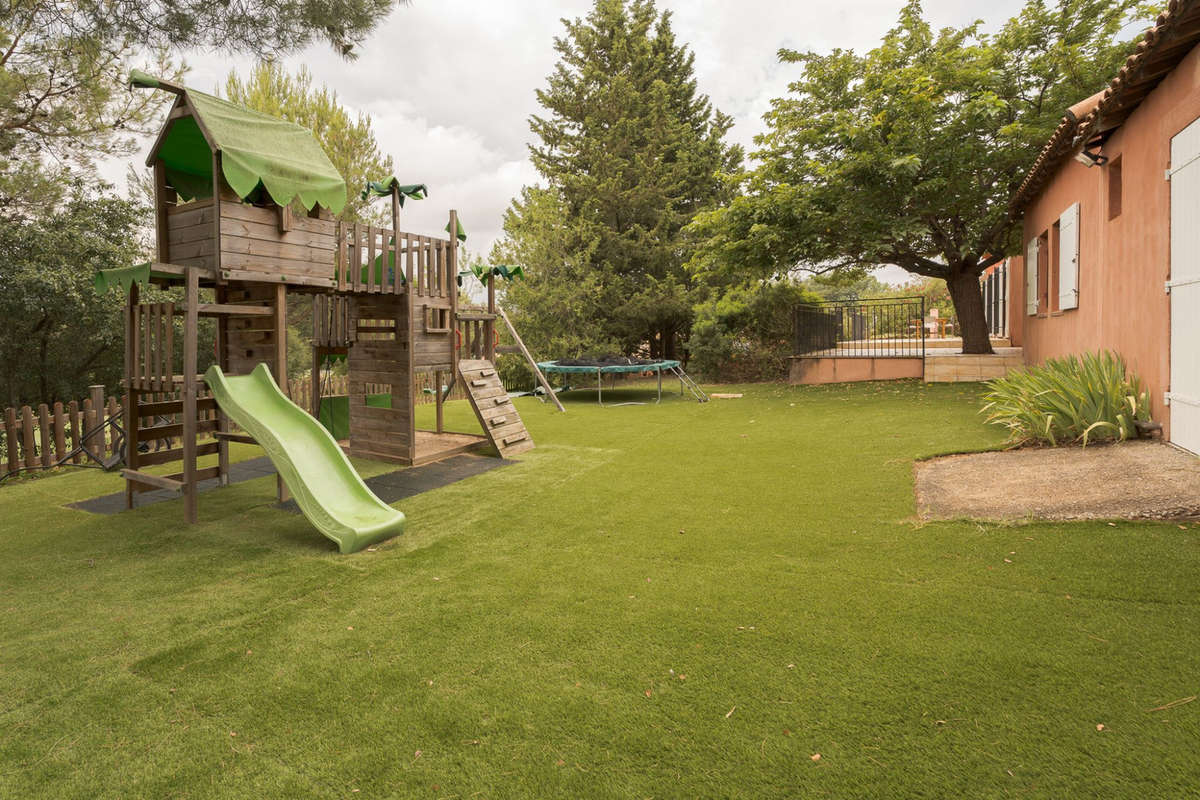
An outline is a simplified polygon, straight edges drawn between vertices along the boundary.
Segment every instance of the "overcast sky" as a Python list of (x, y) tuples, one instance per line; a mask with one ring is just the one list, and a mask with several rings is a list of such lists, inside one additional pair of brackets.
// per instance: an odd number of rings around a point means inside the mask
[[(523, 0), (517, 4), (485, 0), (413, 0), (410, 6), (397, 8), (361, 47), (358, 61), (343, 61), (322, 44), (283, 60), (290, 70), (307, 63), (317, 83), (326, 83), (347, 107), (370, 114), (380, 147), (393, 156), (400, 181), (428, 183), (431, 197), (405, 206), (405, 231), (436, 234), (445, 226), (448, 209), (457, 208), (469, 234), (468, 249), (486, 255), (501, 232), (502, 214), (521, 187), (539, 179), (528, 160), (529, 116), (538, 110), (535, 95), (556, 63), (552, 40), (563, 31), (561, 19), (587, 15), (591, 0)], [(834, 48), (870, 49), (895, 22), (903, 0), (697, 0), (660, 0), (659, 7), (673, 11), (676, 37), (694, 51), (699, 88), (736, 121), (730, 137), (751, 150), (753, 137), (763, 130), (762, 115), (797, 75), (798, 66), (778, 64), (776, 54), (780, 47), (825, 52)], [(981, 18), (993, 27), (1018, 10), (1020, 0), (926, 0), (926, 14), (936, 26), (962, 25)], [(188, 84), (202, 91), (217, 91), (232, 68), (245, 75), (253, 59), (220, 53), (188, 52)], [(103, 165), (105, 176), (123, 185), (125, 160)], [(164, 116), (170, 99), (163, 95)]]

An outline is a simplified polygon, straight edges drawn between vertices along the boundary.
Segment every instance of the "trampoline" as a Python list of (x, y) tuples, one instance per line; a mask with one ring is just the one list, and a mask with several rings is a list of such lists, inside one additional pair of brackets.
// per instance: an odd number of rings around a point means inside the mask
[[(597, 379), (597, 397), (599, 405), (604, 406), (602, 391), (604, 375), (654, 372), (657, 377), (657, 394), (656, 403), (661, 403), (663, 371), (669, 372), (680, 380), (680, 396), (687, 389), (701, 402), (707, 401), (707, 396), (682, 369), (681, 362), (677, 360), (659, 359), (606, 358), (604, 359), (562, 359), (555, 361), (539, 362), (537, 367), (545, 373), (557, 373), (565, 375), (580, 374), (595, 375)], [(609, 406), (632, 405), (641, 405), (645, 403), (631, 401), (620, 403), (610, 403)], [(563, 391), (569, 390), (571, 386), (564, 386)]]

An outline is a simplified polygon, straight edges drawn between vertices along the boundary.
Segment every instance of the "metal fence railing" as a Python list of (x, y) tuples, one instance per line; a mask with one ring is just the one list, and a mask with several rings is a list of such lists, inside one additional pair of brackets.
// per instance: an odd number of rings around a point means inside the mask
[(994, 337), (1005, 338), (1008, 334), (1007, 326), (1008, 312), (1008, 261), (1003, 261), (994, 270), (981, 279), (985, 313), (990, 335)]
[(820, 357), (924, 358), (926, 341), (925, 302), (924, 297), (904, 297), (821, 302), (801, 304), (793, 309), (793, 355)]

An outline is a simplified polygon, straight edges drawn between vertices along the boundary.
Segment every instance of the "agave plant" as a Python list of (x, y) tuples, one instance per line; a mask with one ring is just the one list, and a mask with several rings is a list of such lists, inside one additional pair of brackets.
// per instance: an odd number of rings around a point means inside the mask
[(1017, 371), (989, 382), (982, 411), (987, 422), (1007, 427), (1012, 443), (1044, 442), (1053, 446), (1065, 443), (1087, 443), (1100, 440), (1123, 440), (1136, 436), (1136, 422), (1150, 420), (1149, 396), (1136, 376), (1128, 375), (1123, 357), (1109, 351), (1046, 360), (1043, 365)]

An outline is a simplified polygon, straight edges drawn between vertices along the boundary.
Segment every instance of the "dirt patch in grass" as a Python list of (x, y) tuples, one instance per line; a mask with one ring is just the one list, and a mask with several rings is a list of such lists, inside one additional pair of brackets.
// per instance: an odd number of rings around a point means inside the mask
[(915, 480), (918, 513), (922, 519), (974, 518), (992, 520), (1010, 520), (1032, 518), (1060, 520), (1101, 519), (1200, 519), (1200, 459), (1168, 445), (1154, 442), (1129, 442), (1120, 444), (1080, 447), (1036, 448), (948, 456), (916, 463)]

